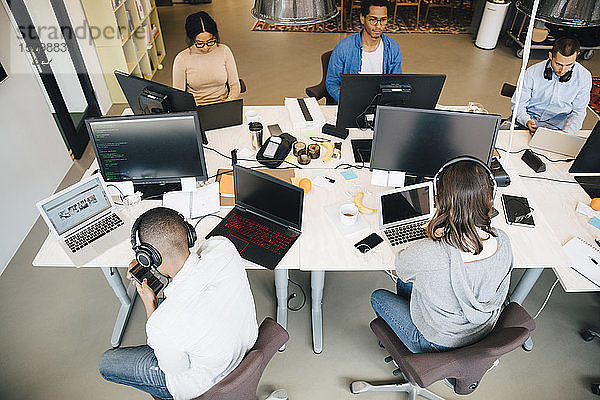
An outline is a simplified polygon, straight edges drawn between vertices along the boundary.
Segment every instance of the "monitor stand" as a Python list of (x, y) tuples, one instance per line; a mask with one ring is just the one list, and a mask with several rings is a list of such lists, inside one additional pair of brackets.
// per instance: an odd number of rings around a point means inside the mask
[(182, 187), (180, 182), (175, 183), (155, 184), (134, 184), (134, 190), (142, 192), (142, 199), (152, 199), (161, 200), (164, 193), (172, 191), (181, 191)]
[(408, 186), (417, 184), (425, 182), (425, 180), (424, 176), (420, 176), (406, 175), (405, 178), (405, 186)]

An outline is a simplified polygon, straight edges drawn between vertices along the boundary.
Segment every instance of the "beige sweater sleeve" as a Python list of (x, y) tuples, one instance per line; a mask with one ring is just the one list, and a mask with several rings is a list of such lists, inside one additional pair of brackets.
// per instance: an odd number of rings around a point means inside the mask
[(183, 59), (185, 58), (183, 52), (177, 55), (174, 60), (173, 65), (173, 87), (182, 91), (186, 91), (186, 76), (185, 72), (186, 64)]
[(228, 47), (225, 47), (225, 65), (227, 72), (227, 79), (229, 90), (228, 99), (231, 100), (239, 98), (241, 89), (240, 87), (239, 78), (235, 61), (234, 57), (231, 51)]

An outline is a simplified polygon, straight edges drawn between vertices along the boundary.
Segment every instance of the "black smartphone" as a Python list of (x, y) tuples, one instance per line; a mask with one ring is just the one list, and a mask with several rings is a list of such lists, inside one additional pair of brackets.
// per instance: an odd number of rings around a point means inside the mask
[(535, 225), (533, 215), (532, 216), (533, 210), (529, 205), (528, 201), (525, 197), (502, 194), (502, 203), (506, 222), (511, 225), (516, 225), (528, 227), (534, 227)]
[(273, 125), (268, 125), (267, 127), (271, 136), (280, 136), (282, 133), (282, 131), (279, 125), (277, 124), (271, 124)]
[(383, 242), (383, 240), (378, 234), (374, 233), (372, 233), (354, 245), (361, 253), (365, 253), (372, 249), (382, 242)]
[(155, 295), (165, 286), (151, 271), (149, 267), (144, 267), (138, 263), (130, 269), (129, 272), (138, 283), (142, 284), (143, 280), (147, 278), (147, 284), (153, 291)]

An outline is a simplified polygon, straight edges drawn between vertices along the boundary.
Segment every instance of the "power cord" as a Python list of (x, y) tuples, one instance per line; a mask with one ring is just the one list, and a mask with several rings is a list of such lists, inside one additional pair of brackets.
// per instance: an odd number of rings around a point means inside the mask
[(574, 181), (561, 180), (552, 178), (537, 176), (518, 175), (519, 177), (531, 179), (535, 179), (552, 181), (556, 182), (574, 184), (578, 184), (578, 182)]
[(555, 287), (559, 281), (560, 280), (556, 279), (549, 292), (545, 300), (540, 308), (536, 314), (533, 318), (534, 319), (536, 319), (540, 314), (545, 307)]
[(216, 213), (212, 213), (210, 214), (206, 214), (199, 217), (195, 217), (190, 219), (193, 220), (198, 219), (198, 221), (194, 224), (194, 228), (195, 230), (197, 226), (204, 218), (212, 216), (212, 217), (216, 217), (222, 220), (225, 219)]
[(288, 310), (293, 311), (298, 311), (302, 309), (306, 303), (306, 295), (304, 290), (302, 286), (294, 281), (290, 278), (288, 278), (289, 281), (300, 289), (302, 296), (302, 302), (300, 306), (296, 307), (295, 308), (290, 306), (290, 301), (296, 297), (297, 295), (295, 292), (290, 295), (287, 300), (287, 306)]
[[(563, 162), (570, 162), (575, 160), (574, 158), (568, 159), (561, 159), (555, 160), (551, 159), (545, 155), (526, 148), (527, 149), (523, 149), (509, 152), (511, 154), (516, 154), (521, 153), (527, 150), (529, 150), (534, 154), (540, 157), (542, 157), (552, 163)], [(500, 148), (495, 148), (500, 151), (507, 152), (507, 150)]]
[[(363, 131), (374, 128), (374, 126), (369, 124), (366, 118), (366, 114), (371, 106), (372, 106), (379, 97), (381, 97), (381, 93), (379, 93), (375, 95), (371, 101), (367, 106), (362, 113), (358, 114), (355, 118), (355, 122), (359, 129)], [(361, 127), (360, 120), (360, 119), (364, 119), (365, 125), (365, 127)]]
[[(217, 150), (213, 148), (206, 146), (202, 148), (210, 150), (214, 152), (227, 159), (232, 160), (232, 157), (224, 154)], [(302, 169), (302, 166), (297, 165), (284, 159), (269, 159), (269, 161), (281, 161), (288, 164), (292, 165), (295, 168)], [(254, 159), (247, 159), (239, 158), (236, 160), (240, 161), (259, 162), (258, 160)], [(259, 168), (260, 166), (258, 167), (254, 167), (251, 169)], [(210, 179), (211, 177), (207, 178)]]

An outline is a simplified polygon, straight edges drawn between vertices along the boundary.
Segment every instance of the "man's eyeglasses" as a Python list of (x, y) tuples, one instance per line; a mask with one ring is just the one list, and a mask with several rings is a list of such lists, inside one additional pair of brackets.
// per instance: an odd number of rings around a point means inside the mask
[(374, 25), (378, 24), (382, 25), (386, 25), (388, 21), (388, 18), (386, 17), (379, 18), (373, 17), (368, 17), (367, 20), (370, 24)]
[(197, 48), (202, 48), (206, 46), (209, 47), (214, 46), (217, 42), (217, 40), (215, 39), (210, 39), (210, 40), (203, 42), (205, 41), (196, 41), (194, 42), (194, 46)]

